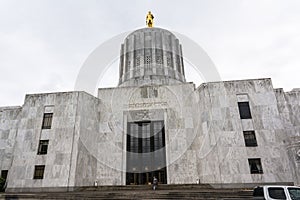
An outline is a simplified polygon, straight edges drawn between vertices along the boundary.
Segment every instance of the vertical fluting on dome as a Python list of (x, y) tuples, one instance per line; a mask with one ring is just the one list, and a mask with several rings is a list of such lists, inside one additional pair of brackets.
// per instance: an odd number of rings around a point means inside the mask
[(121, 46), (120, 56), (119, 79), (119, 86), (137, 86), (153, 84), (169, 84), (185, 82), (183, 58), (182, 53), (182, 48), (177, 38), (170, 32), (166, 30), (158, 28), (145, 28), (136, 31), (128, 35)]

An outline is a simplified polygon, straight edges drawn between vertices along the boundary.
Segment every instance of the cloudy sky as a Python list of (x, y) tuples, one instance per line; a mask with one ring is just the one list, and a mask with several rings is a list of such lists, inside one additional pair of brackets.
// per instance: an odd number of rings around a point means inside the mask
[[(227, 80), (270, 77), (273, 81), (274, 87), (282, 87), (286, 91), (300, 86), (299, 74), (300, 70), (300, 0), (175, 0), (22, 0), (0, 0), (0, 106), (23, 105), (25, 94), (73, 90), (77, 75), (82, 65), (91, 52), (102, 43), (114, 36), (126, 31), (134, 30), (145, 26), (145, 15), (149, 9), (154, 13), (156, 26), (182, 33), (199, 44), (208, 54), (215, 64), (223, 80)], [(99, 87), (114, 86), (116, 82), (116, 74), (106, 75), (106, 81), (100, 83)], [(198, 86), (200, 80), (190, 80), (188, 76), (188, 81), (195, 81)]]

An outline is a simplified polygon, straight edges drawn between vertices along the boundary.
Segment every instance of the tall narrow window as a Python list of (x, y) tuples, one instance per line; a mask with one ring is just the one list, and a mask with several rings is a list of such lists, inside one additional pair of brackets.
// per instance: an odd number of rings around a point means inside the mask
[(45, 165), (36, 165), (35, 168), (34, 175), (33, 179), (43, 179), (44, 175)]
[(257, 145), (257, 143), (255, 133), (254, 131), (244, 131), (243, 134), (244, 134), (245, 146), (248, 147), (256, 147)]
[(252, 118), (251, 115), (250, 109), (249, 102), (238, 102), (238, 106), (241, 120), (242, 119), (250, 119)]
[(161, 149), (165, 147), (165, 138), (164, 125), (163, 121), (152, 121), (150, 122), (144, 121), (140, 122), (129, 122), (128, 125), (128, 132), (131, 133), (127, 135), (127, 150), (128, 152), (139, 153), (147, 153), (156, 151)]
[(130, 57), (129, 53), (126, 53), (125, 58), (125, 72), (126, 74), (129, 70), (130, 65), (129, 67), (128, 62), (128, 61)]
[(156, 56), (156, 63), (158, 64), (162, 64), (163, 61), (161, 56), (159, 55), (160, 56)]
[(43, 121), (42, 125), (42, 129), (51, 129), (52, 121), (53, 113), (44, 113)]
[(140, 89), (141, 93), (141, 97), (144, 98), (148, 98), (148, 88), (146, 87), (141, 87), (141, 91)]
[(147, 65), (151, 64), (152, 60), (151, 62), (151, 56), (146, 56), (146, 63)]
[(171, 58), (169, 57), (167, 57), (167, 66), (170, 67), (171, 67)]
[(163, 51), (160, 49), (155, 49), (156, 57), (156, 63), (159, 64), (163, 64)]
[(180, 60), (180, 56), (178, 55), (177, 54), (176, 59), (177, 71), (180, 72), (182, 71), (180, 70), (181, 68), (180, 62), (181, 64)]
[(8, 171), (9, 170), (2, 170), (1, 172), (1, 176), (3, 179), (7, 179)]
[(135, 184), (147, 184), (151, 181), (151, 177), (156, 176), (160, 182), (166, 184), (166, 175), (167, 177), (166, 164), (165, 139), (164, 121), (141, 121), (137, 122), (128, 122), (127, 131), (127, 161), (126, 166), (128, 171), (126, 174), (126, 185)]
[(248, 159), (248, 161), (251, 175), (252, 174), (262, 174), (263, 172), (262, 166), (261, 163), (261, 159), (259, 158), (255, 158), (253, 159)]
[(38, 150), (38, 155), (42, 155), (47, 154), (47, 152), (49, 140), (40, 140)]
[(141, 61), (140, 57), (136, 57), (136, 66), (140, 66), (140, 62), (141, 64), (140, 59)]
[(148, 97), (151, 98), (157, 98), (158, 96), (158, 89), (155, 87), (149, 87), (148, 90)]

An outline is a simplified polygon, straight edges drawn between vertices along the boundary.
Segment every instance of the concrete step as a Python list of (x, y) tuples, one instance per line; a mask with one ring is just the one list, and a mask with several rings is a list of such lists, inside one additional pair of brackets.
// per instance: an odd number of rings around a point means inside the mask
[[(129, 185), (125, 186), (110, 186), (88, 187), (84, 187), (76, 188), (75, 191), (100, 191), (104, 190), (105, 191), (109, 191), (114, 190), (112, 191), (121, 190), (148, 190), (152, 188), (152, 185)], [(181, 185), (175, 184), (160, 184), (159, 187), (160, 190), (169, 190), (188, 189), (209, 189), (213, 188), (211, 185), (207, 184), (179, 184)]]
[(217, 200), (252, 199), (252, 190), (240, 189), (215, 189), (208, 185), (159, 185), (158, 190), (153, 191), (150, 186), (112, 186), (90, 187), (81, 187), (74, 191), (70, 192), (50, 192), (28, 193), (0, 193), (0, 199), (45, 199), (43, 200), (52, 199), (111, 199), (123, 200), (134, 199), (157, 199), (161, 200), (166, 199), (184, 199), (214, 200), (219, 199)]

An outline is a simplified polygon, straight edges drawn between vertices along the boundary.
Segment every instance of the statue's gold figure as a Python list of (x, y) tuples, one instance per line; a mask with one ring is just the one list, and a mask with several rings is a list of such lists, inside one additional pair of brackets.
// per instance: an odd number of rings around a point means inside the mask
[(154, 22), (153, 21), (154, 17), (152, 13), (150, 12), (152, 11), (149, 11), (146, 17), (146, 25), (149, 27), (153, 27)]

